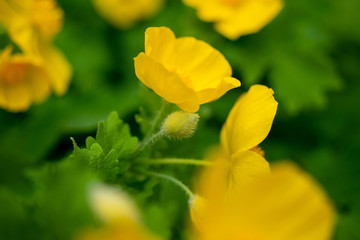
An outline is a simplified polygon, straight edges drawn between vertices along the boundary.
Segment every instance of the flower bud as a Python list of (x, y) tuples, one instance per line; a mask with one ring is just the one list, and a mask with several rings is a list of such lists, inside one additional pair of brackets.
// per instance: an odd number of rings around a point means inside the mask
[(202, 197), (198, 195), (195, 195), (189, 199), (190, 216), (192, 221), (197, 229), (201, 231), (202, 229), (203, 231), (204, 220), (204, 216), (207, 210), (207, 201)]
[(199, 115), (195, 113), (191, 113), (183, 111), (177, 111), (172, 113), (165, 119), (165, 120), (162, 125), (161, 129), (164, 135), (169, 138), (178, 138), (176, 139), (188, 138), (192, 136), (196, 129), (199, 118)]
[(91, 184), (89, 188), (89, 202), (91, 208), (99, 219), (106, 223), (123, 222), (139, 222), (140, 218), (135, 204), (131, 198), (123, 191), (119, 188), (114, 187), (99, 183), (96, 182)]

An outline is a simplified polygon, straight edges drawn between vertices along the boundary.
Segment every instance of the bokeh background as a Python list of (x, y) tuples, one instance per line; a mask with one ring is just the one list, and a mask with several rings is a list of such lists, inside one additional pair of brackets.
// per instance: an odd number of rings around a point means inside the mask
[[(85, 199), (86, 183), (93, 176), (86, 170), (63, 171), (60, 163), (72, 153), (73, 147), (69, 137), (74, 137), (79, 145), (84, 145), (86, 137), (95, 135), (98, 122), (107, 118), (111, 111), (116, 110), (122, 119), (130, 125), (132, 134), (142, 138), (141, 130), (135, 119), (140, 107), (150, 112), (159, 106), (159, 98), (139, 82), (134, 73), (133, 58), (144, 49), (144, 32), (148, 26), (166, 26), (172, 29), (177, 36), (193, 36), (209, 43), (225, 55), (233, 68), (234, 76), (242, 82), (241, 88), (232, 90), (217, 101), (202, 106), (199, 113), (201, 117), (199, 128), (193, 138), (179, 142), (160, 142), (157, 147), (165, 156), (202, 158), (209, 147), (218, 143), (220, 129), (236, 99), (253, 84), (260, 83), (272, 87), (279, 105), (278, 112), (269, 136), (261, 145), (269, 162), (287, 159), (295, 161), (319, 181), (333, 201), (339, 214), (333, 239), (342, 240), (360, 239), (360, 56), (360, 0), (287, 0), (281, 13), (258, 33), (245, 36), (236, 41), (228, 40), (216, 32), (211, 23), (206, 23), (197, 18), (195, 10), (186, 6), (179, 0), (168, 0), (156, 16), (125, 30), (119, 30), (100, 17), (89, 0), (58, 0), (65, 13), (64, 27), (54, 42), (64, 53), (73, 67), (73, 78), (68, 92), (62, 97), (51, 96), (46, 102), (31, 107), (27, 112), (14, 114), (0, 109), (0, 239), (69, 239), (77, 230), (94, 224)], [(163, 181), (152, 180), (143, 185), (135, 186), (139, 190), (134, 196), (144, 216), (145, 223), (152, 231), (171, 239), (184, 239), (187, 234), (186, 229), (188, 213), (187, 201), (182, 191)], [(191, 186), (192, 167), (174, 168), (172, 174)], [(4, 48), (8, 40), (3, 33), (0, 37), (0, 48)]]

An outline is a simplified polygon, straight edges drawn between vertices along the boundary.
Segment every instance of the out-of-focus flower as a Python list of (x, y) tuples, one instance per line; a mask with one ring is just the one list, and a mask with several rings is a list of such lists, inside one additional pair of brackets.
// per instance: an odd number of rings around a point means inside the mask
[(92, 208), (96, 216), (106, 224), (105, 228), (86, 230), (77, 235), (74, 239), (81, 240), (156, 240), (160, 239), (147, 231), (141, 224), (139, 215), (136, 207), (131, 198), (119, 188), (113, 187), (98, 183), (97, 183), (90, 186), (89, 199), (90, 207)]
[(95, 7), (99, 14), (111, 24), (116, 27), (120, 29), (125, 29), (130, 27), (134, 25), (138, 21), (143, 19), (147, 19), (155, 15), (160, 9), (163, 5), (165, 0), (110, 0), (93, 0), (94, 7)]
[(219, 180), (219, 176), (227, 174), (227, 169), (219, 164), (216, 168), (209, 168), (208, 180), (204, 188), (213, 194), (205, 200), (197, 196), (190, 202), (193, 219), (202, 227), (195, 231), (197, 240), (237, 239), (248, 240), (330, 240), (335, 220), (335, 211), (329, 199), (321, 187), (307, 174), (291, 163), (287, 162), (274, 165), (270, 174), (260, 176), (257, 180), (249, 183), (237, 194), (233, 195), (233, 202), (228, 202), (222, 197), (227, 191), (226, 182)]
[[(72, 74), (72, 70), (70, 64), (62, 53), (52, 45), (52, 41), (55, 35), (61, 30), (63, 19), (63, 11), (57, 5), (56, 0), (0, 0), (0, 21), (6, 29), (10, 37), (19, 47), (27, 58), (36, 59), (37, 64), (41, 67), (46, 74), (51, 87), (57, 95), (63, 95), (67, 90)], [(11, 111), (26, 111), (32, 101), (28, 100), (26, 105), (24, 96), (16, 96), (17, 99), (22, 99), (22, 107), (14, 108), (3, 107)], [(22, 70), (22, 78), (28, 79), (28, 71)], [(46, 82), (40, 79), (36, 81), (39, 84)], [(45, 84), (43, 88), (49, 88)]]
[(12, 40), (25, 52), (35, 54), (39, 54), (39, 49), (45, 44), (49, 44), (56, 34), (61, 30), (63, 19), (63, 13), (62, 9), (58, 7), (55, 0), (0, 0), (0, 20), (7, 30)]
[(283, 0), (183, 0), (184, 3), (195, 8), (200, 19), (211, 22), (215, 22), (215, 29), (227, 38), (234, 40), (240, 37), (240, 36), (257, 32), (270, 22), (280, 11), (283, 6)]
[(31, 56), (20, 54), (11, 55), (12, 48), (7, 46), (0, 54), (0, 107), (1, 107), (9, 111), (16, 112), (27, 110), (32, 103), (38, 103), (43, 101), (47, 98), (51, 91), (51, 80), (46, 70), (39, 60)]
[(71, 80), (72, 74), (72, 68), (70, 64), (65, 57), (61, 51), (54, 47), (50, 45), (43, 45), (40, 49), (41, 56), (39, 57), (47, 72), (50, 77), (52, 87), (54, 91), (57, 95), (61, 95), (65, 94), (69, 86)]
[(89, 200), (90, 206), (97, 217), (102, 221), (106, 223), (125, 222), (131, 221), (132, 222), (139, 222), (140, 218), (135, 205), (131, 198), (124, 192), (118, 188), (112, 187), (99, 183), (94, 183), (90, 186), (89, 195)]
[(189, 112), (194, 112), (198, 111), (200, 105), (217, 99), (231, 89), (240, 86), (240, 82), (236, 79), (231, 77), (232, 70), (230, 65), (221, 53), (203, 41), (197, 40), (192, 37), (187, 37), (175, 38), (174, 34), (169, 28), (163, 27), (156, 28), (152, 27), (146, 30), (145, 37), (145, 52), (140, 53), (135, 59), (135, 71), (137, 76), (145, 85), (153, 90), (160, 96), (169, 102), (174, 103), (180, 108)]
[(63, 55), (54, 49), (50, 49), (47, 53), (47, 63), (42, 59), (29, 54), (11, 54), (12, 50), (12, 47), (6, 47), (0, 54), (0, 107), (12, 112), (16, 112), (25, 111), (29, 108), (31, 104), (43, 102), (49, 95), (53, 89), (57, 95), (63, 94), (67, 88), (71, 73), (71, 69), (63, 59)]

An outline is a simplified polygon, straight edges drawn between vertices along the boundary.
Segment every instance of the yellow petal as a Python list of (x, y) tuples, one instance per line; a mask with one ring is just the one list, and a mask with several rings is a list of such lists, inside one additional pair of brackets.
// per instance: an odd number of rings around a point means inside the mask
[(65, 57), (62, 52), (55, 48), (50, 46), (42, 46), (42, 56), (44, 60), (44, 66), (50, 78), (51, 83), (52, 87), (57, 95), (63, 95), (67, 91), (72, 75), (72, 70), (71, 66)]
[[(63, 13), (61, 9), (57, 7), (55, 0), (50, 0), (17, 1), (13, 0), (8, 1), (0, 0), (0, 8), (4, 7), (6, 13), (0, 19), (4, 21), (4, 24), (7, 29), (12, 40), (25, 52), (33, 54), (39, 54), (39, 48), (44, 44), (48, 44), (56, 34), (60, 31), (62, 24)], [(0, 9), (0, 15), (2, 13)]]
[(50, 83), (49, 78), (40, 62), (35, 58), (31, 56), (20, 54), (11, 55), (12, 47), (8, 47), (1, 52), (0, 61), (0, 105), (7, 110), (15, 112), (27, 110), (33, 102), (40, 102), (47, 98), (50, 92)]
[(199, 102), (193, 90), (187, 87), (184, 82), (180, 79), (176, 73), (170, 72), (165, 69), (162, 65), (150, 57), (143, 53), (140, 53), (135, 59), (135, 69), (136, 75), (145, 85), (153, 90), (160, 96), (167, 100), (169, 102), (177, 104), (179, 107), (185, 111), (192, 112), (196, 112), (199, 108)]
[(250, 183), (257, 180), (263, 176), (270, 173), (270, 167), (268, 162), (260, 155), (250, 150), (245, 151), (237, 153), (239, 154), (234, 154), (231, 158), (230, 167), (229, 165), (228, 193), (229, 201), (234, 200), (234, 195), (238, 192), (245, 186)]
[(123, 29), (128, 28), (134, 25), (139, 20), (148, 18), (156, 14), (163, 4), (164, 0), (109, 0), (92, 0), (93, 4), (98, 13), (111, 24), (119, 29)]
[(9, 1), (7, 0), (0, 0), (0, 21), (2, 24), (3, 25), (7, 27), (13, 20), (16, 16), (16, 12), (14, 12), (14, 9), (9, 6)]
[(183, 2), (189, 6), (196, 8), (198, 17), (203, 20), (206, 21), (215, 21), (220, 20), (227, 17), (232, 14), (233, 14), (234, 10), (235, 9), (231, 6), (225, 3), (225, 0), (205, 0), (207, 1), (199, 0), (183, 0)]
[(166, 66), (170, 65), (174, 65), (175, 53), (174, 54), (175, 37), (174, 33), (170, 29), (166, 27), (148, 27), (145, 33), (145, 54), (149, 56), (158, 62)]
[(205, 223), (207, 222), (204, 219), (207, 213), (206, 212), (208, 209), (207, 203), (206, 199), (198, 195), (195, 195), (189, 199), (189, 206), (190, 216), (192, 221), (195, 225), (196, 228), (200, 230), (205, 230), (206, 228), (207, 227), (202, 225)]
[(240, 36), (257, 32), (270, 22), (282, 10), (283, 4), (281, 0), (261, 0), (257, 1), (246, 1), (240, 6), (238, 8), (234, 14), (218, 21), (215, 25), (216, 30), (223, 35), (228, 38), (234, 40), (240, 37)]
[[(206, 226), (206, 231), (201, 231), (197, 239), (207, 240), (226, 239), (259, 240), (326, 240), (330, 239), (333, 231), (335, 219), (335, 212), (332, 204), (322, 188), (315, 182), (313, 178), (291, 163), (284, 163), (280, 164), (275, 164), (271, 174), (264, 175), (256, 181), (251, 182), (241, 190), (238, 194), (234, 194), (232, 201), (224, 205), (220, 205), (210, 199), (208, 201), (208, 214), (204, 220), (203, 226)], [(218, 209), (223, 209), (220, 215)], [(216, 215), (210, 215), (214, 211)], [(207, 186), (211, 188), (214, 186)]]
[(117, 240), (121, 239), (132, 240), (153, 240), (160, 239), (147, 231), (141, 224), (139, 215), (136, 207), (132, 199), (124, 192), (121, 189), (100, 183), (91, 183), (89, 190), (89, 200), (90, 206), (94, 212), (102, 221), (106, 223), (106, 226), (100, 229), (91, 229), (80, 232), (74, 238), (78, 240)]
[(331, 238), (335, 220), (335, 214), (334, 209), (329, 199), (322, 188), (307, 174), (294, 165), (289, 163), (284, 163), (279, 165), (274, 165), (272, 174), (264, 177), (260, 181), (248, 186), (240, 196), (237, 203), (238, 209), (242, 216), (244, 225), (242, 226), (245, 230), (249, 225), (254, 230), (260, 232), (272, 240), (327, 240)]
[(176, 58), (174, 64), (179, 70), (190, 78), (191, 84), (195, 91), (199, 91), (210, 88), (217, 88), (225, 77), (231, 77), (232, 74), (232, 70), (230, 65), (223, 55), (217, 50), (205, 42), (191, 37), (176, 38), (175, 51)]
[(222, 145), (228, 154), (231, 155), (250, 149), (254, 147), (264, 140), (268, 134), (271, 128), (273, 120), (275, 116), (277, 108), (277, 103), (273, 96), (273, 90), (265, 86), (259, 85), (253, 85), (247, 93), (243, 94), (237, 101), (231, 111), (221, 132), (221, 141)]
[(0, 106), (12, 112), (15, 112), (26, 111), (29, 107), (31, 103), (31, 94), (25, 83), (13, 84), (4, 84), (4, 83), (0, 85)]
[(47, 99), (51, 91), (51, 85), (50, 80), (43, 68), (38, 67), (30, 69), (29, 72), (29, 76), (26, 82), (27, 87), (32, 98), (33, 102), (38, 103), (42, 102), (46, 99)]
[(33, 54), (39, 54), (39, 48), (41, 44), (40, 36), (39, 35), (26, 19), (17, 19), (17, 20), (13, 22), (9, 28), (9, 36), (10, 34), (12, 40), (22, 49), (22, 51)]
[(99, 183), (95, 183), (90, 186), (89, 196), (89, 200), (90, 206), (96, 215), (99, 219), (106, 223), (112, 223), (135, 222), (139, 222), (140, 218), (136, 207), (134, 203), (130, 197), (124, 192), (121, 189), (109, 186)]
[(219, 84), (215, 87), (211, 88), (207, 88), (197, 92), (200, 102), (200, 104), (210, 102), (216, 100), (222, 96), (228, 91), (241, 85), (240, 81), (234, 78), (230, 77), (224, 77)]

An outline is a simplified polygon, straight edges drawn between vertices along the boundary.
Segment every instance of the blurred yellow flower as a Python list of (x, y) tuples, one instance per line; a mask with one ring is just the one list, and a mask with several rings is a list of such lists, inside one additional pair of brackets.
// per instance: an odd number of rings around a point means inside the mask
[[(189, 239), (200, 240), (217, 240), (221, 239), (252, 240), (330, 240), (333, 231), (335, 220), (335, 213), (332, 203), (321, 187), (307, 174), (292, 163), (287, 162), (274, 165), (272, 173), (260, 176), (257, 180), (246, 185), (239, 194), (234, 195), (234, 202), (229, 202), (223, 197), (226, 192), (226, 183), (217, 177), (227, 174), (227, 169), (222, 165), (206, 169), (210, 172), (205, 187), (212, 195), (206, 200), (196, 195), (190, 200), (191, 214), (201, 225), (201, 229), (194, 229)], [(93, 198), (90, 202), (97, 216), (106, 221), (106, 225), (99, 229), (89, 229), (81, 232), (75, 236), (75, 240), (152, 240), (161, 239), (147, 231), (143, 225), (138, 222), (137, 215), (133, 213), (134, 206), (127, 195), (115, 188), (104, 185), (98, 185), (95, 193), (89, 197)], [(113, 205), (114, 213), (108, 212)]]
[(56, 34), (61, 30), (63, 18), (63, 11), (57, 5), (55, 0), (0, 0), (0, 20), (7, 30), (12, 40), (25, 52), (35, 54), (39, 54), (39, 49), (45, 44), (49, 44)]
[(244, 35), (258, 32), (260, 30), (272, 20), (281, 10), (283, 6), (283, 0), (183, 0), (184, 3), (195, 8), (200, 19), (211, 22), (215, 22), (215, 29), (220, 33), (231, 40), (235, 40), (241, 36)]
[(145, 85), (153, 90), (160, 96), (171, 103), (175, 103), (177, 106), (185, 111), (192, 112), (198, 111), (200, 105), (218, 99), (230, 89), (240, 86), (240, 82), (236, 79), (231, 77), (232, 70), (230, 65), (221, 53), (203, 41), (190, 37), (175, 38), (174, 34), (168, 27), (151, 27), (146, 30), (145, 35), (145, 52), (140, 53), (135, 59), (135, 69), (136, 75)]
[(32, 103), (36, 103), (44, 101), (50, 93), (51, 89), (51, 81), (44, 67), (39, 60), (33, 57), (20, 54), (11, 55), (12, 47), (8, 47), (0, 53), (0, 107), (13, 112), (26, 111)]
[(118, 188), (99, 183), (95, 183), (90, 187), (89, 196), (89, 203), (96, 216), (107, 225), (101, 229), (90, 229), (79, 233), (75, 238), (77, 240), (149, 240), (157, 240), (161, 239), (153, 235), (144, 228), (140, 222), (140, 218), (136, 206), (130, 197), (124, 192)]
[(118, 188), (99, 183), (94, 183), (90, 186), (88, 200), (91, 208), (95, 214), (101, 221), (107, 223), (124, 222), (139, 222), (140, 217), (138, 213), (135, 205), (131, 198), (124, 192)]
[(155, 15), (160, 9), (163, 5), (165, 0), (110, 0), (92, 0), (95, 8), (101, 16), (114, 26), (120, 29), (125, 29), (133, 26), (136, 22), (140, 20), (149, 18)]
[(196, 240), (204, 240), (232, 239), (251, 240), (330, 240), (335, 220), (335, 211), (329, 199), (321, 187), (307, 174), (291, 163), (287, 162), (273, 165), (272, 174), (262, 175), (256, 180), (243, 187), (241, 192), (233, 196), (233, 202), (227, 202), (223, 197), (227, 190), (226, 182), (220, 181), (218, 177), (227, 174), (227, 169), (219, 165), (215, 168), (208, 169), (211, 173), (204, 188), (213, 193), (205, 200), (200, 197), (193, 197), (191, 204), (192, 217), (201, 223), (201, 229), (195, 230)]
[[(26, 59), (33, 59), (30, 61), (36, 61), (38, 68), (39, 66), (46, 75), (47, 81), (40, 79), (35, 79), (38, 84), (44, 84), (43, 88), (48, 89), (48, 83), (57, 95), (63, 95), (67, 90), (72, 74), (72, 70), (70, 65), (64, 55), (52, 45), (52, 41), (55, 35), (61, 30), (63, 18), (63, 11), (57, 5), (56, 0), (0, 0), (0, 21), (4, 26), (13, 42), (17, 44), (22, 51)], [(33, 101), (29, 98), (22, 96), (12, 96), (17, 98), (17, 104), (13, 102), (17, 107), (3, 107), (11, 111), (24, 111), (28, 109), (29, 105), (33, 102), (39, 102), (45, 99), (45, 97)], [(26, 82), (25, 79), (33, 78), (39, 77), (23, 69), (22, 74), (17, 77), (23, 79), (21, 82)]]

